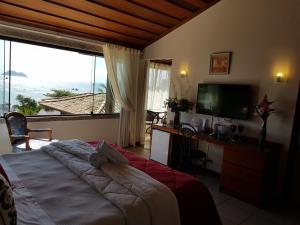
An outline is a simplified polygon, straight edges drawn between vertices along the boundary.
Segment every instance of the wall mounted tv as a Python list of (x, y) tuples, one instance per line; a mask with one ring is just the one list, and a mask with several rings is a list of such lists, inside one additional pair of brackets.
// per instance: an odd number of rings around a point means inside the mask
[(197, 101), (196, 108), (196, 112), (200, 114), (213, 115), (213, 116), (245, 120), (250, 117), (251, 107), (251, 101), (252, 93), (250, 85), (223, 84), (202, 83), (198, 85)]

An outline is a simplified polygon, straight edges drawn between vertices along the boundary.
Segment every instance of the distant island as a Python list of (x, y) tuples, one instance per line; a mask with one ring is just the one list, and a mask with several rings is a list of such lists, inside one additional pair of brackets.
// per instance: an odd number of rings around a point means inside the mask
[[(11, 76), (23, 77), (27, 77), (27, 75), (22, 72), (18, 72), (11, 70)], [(9, 71), (5, 71), (7, 72), (1, 74), (2, 76), (5, 75), (9, 75)]]

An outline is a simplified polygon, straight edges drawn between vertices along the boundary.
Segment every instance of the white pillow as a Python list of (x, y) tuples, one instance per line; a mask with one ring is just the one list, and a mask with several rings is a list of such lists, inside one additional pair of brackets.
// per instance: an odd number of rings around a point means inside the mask
[(125, 157), (119, 152), (111, 146), (104, 141), (102, 141), (97, 145), (96, 150), (99, 154), (103, 154), (108, 160), (108, 161), (113, 163), (120, 164), (118, 163), (128, 164), (128, 159)]
[(89, 161), (91, 165), (97, 168), (100, 168), (103, 164), (108, 163), (108, 158), (103, 154), (101, 154), (97, 152), (96, 153), (92, 153), (89, 157)]

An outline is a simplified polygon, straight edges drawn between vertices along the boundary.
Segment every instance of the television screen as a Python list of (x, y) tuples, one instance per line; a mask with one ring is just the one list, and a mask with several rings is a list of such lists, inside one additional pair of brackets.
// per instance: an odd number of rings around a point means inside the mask
[(196, 110), (197, 113), (235, 119), (248, 119), (250, 115), (251, 93), (251, 85), (218, 84), (199, 84), (198, 87), (197, 99)]

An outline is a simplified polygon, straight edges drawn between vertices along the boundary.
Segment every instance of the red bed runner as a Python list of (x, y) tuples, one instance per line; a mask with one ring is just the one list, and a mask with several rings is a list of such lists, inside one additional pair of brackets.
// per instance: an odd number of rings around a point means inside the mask
[[(131, 152), (125, 150), (115, 145), (111, 145), (115, 148), (129, 160), (129, 164), (134, 167), (144, 172), (160, 182), (164, 184), (170, 188), (173, 192), (177, 198), (180, 212), (181, 221), (181, 225), (222, 225), (217, 210), (210, 193), (206, 187), (197, 179), (187, 174), (177, 171), (153, 161), (142, 158)], [(96, 146), (98, 142), (89, 142), (91, 145)]]

